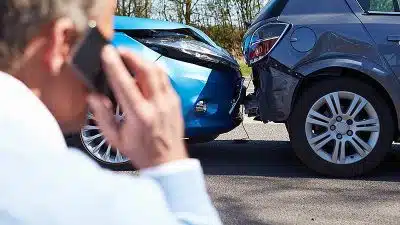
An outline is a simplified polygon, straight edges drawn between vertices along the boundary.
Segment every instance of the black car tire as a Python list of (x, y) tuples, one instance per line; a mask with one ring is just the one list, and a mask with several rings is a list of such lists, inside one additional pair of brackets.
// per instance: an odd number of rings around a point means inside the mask
[[(79, 150), (81, 151), (95, 161), (102, 167), (108, 169), (116, 171), (120, 171), (135, 170), (135, 169), (131, 164), (130, 162), (115, 164), (106, 163), (102, 161), (99, 160), (90, 153), (86, 148), (82, 142), (82, 140), (80, 134), (76, 134), (66, 137), (66, 141), (68, 146)], [(214, 141), (220, 135), (213, 135), (209, 136), (205, 136), (188, 138), (186, 142), (190, 145), (206, 143)]]
[(124, 171), (135, 170), (135, 169), (131, 164), (130, 162), (115, 164), (106, 163), (97, 159), (97, 158), (93, 156), (90, 152), (86, 150), (86, 148), (82, 142), (82, 140), (80, 134), (75, 134), (67, 137), (66, 138), (67, 145), (70, 147), (75, 148), (81, 151), (88, 156), (93, 160), (98, 163), (101, 167), (115, 171)]
[(217, 139), (219, 135), (211, 135), (209, 136), (203, 136), (191, 137), (186, 140), (187, 143), (190, 144), (197, 144), (208, 143), (213, 141)]
[[(352, 177), (366, 173), (377, 167), (384, 159), (387, 152), (391, 149), (394, 133), (394, 120), (390, 108), (385, 100), (375, 88), (355, 78), (339, 77), (330, 77), (316, 82), (304, 89), (295, 104), (288, 123), (288, 130), (292, 145), (298, 158), (309, 167), (319, 173), (326, 175), (337, 177)], [(380, 125), (380, 134), (376, 144), (372, 151), (364, 158), (359, 161), (352, 164), (336, 164), (325, 160), (314, 152), (307, 139), (306, 135), (305, 122), (309, 111), (314, 104), (322, 97), (330, 93), (344, 91), (355, 93), (369, 101), (376, 111)]]

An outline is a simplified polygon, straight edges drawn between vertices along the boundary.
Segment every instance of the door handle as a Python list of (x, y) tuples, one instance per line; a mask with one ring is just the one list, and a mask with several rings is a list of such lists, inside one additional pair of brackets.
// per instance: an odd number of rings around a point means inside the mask
[(400, 43), (400, 35), (389, 35), (387, 39), (387, 40), (392, 42), (396, 42)]

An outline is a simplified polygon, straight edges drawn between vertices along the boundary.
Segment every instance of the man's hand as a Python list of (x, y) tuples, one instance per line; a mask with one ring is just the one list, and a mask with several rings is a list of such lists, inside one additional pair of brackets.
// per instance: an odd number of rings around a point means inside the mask
[[(120, 150), (125, 156), (129, 157), (136, 168), (141, 169), (157, 166), (166, 163), (187, 158), (187, 154), (183, 138), (184, 134), (184, 125), (181, 110), (181, 105), (179, 97), (171, 85), (167, 74), (160, 68), (154, 64), (144, 61), (132, 53), (128, 50), (120, 50), (117, 52), (112, 46), (106, 46), (102, 52), (103, 66), (105, 71), (108, 75), (110, 85), (119, 104), (125, 116), (124, 122), (121, 125), (116, 122), (113, 112), (113, 106), (110, 100), (104, 96), (92, 95), (88, 99), (99, 127), (103, 132), (109, 143)], [(131, 71), (135, 76), (134, 78), (128, 71)]]

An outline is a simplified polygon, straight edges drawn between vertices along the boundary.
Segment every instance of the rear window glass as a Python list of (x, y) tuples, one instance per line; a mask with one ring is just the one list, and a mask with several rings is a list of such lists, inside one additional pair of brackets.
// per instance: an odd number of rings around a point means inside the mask
[(399, 5), (400, 7), (400, 0), (358, 0), (364, 11), (386, 12), (400, 12)]
[(289, 0), (269, 0), (267, 4), (264, 7), (253, 21), (253, 24), (262, 20), (280, 16), (288, 1)]

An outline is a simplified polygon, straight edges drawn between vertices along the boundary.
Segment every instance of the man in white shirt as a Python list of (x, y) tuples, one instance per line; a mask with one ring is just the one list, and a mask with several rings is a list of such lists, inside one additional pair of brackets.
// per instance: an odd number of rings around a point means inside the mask
[[(89, 92), (68, 62), (74, 45), (83, 34), (89, 20), (95, 20), (104, 36), (111, 39), (113, 32), (113, 15), (116, 1), (110, 0), (0, 0), (0, 72), (0, 103), (0, 224), (40, 225), (135, 224), (163, 225), (188, 224), (222, 224), (211, 202), (206, 190), (204, 176), (198, 160), (188, 158), (182, 137), (184, 131), (179, 99), (164, 72), (155, 66), (142, 60), (126, 50), (116, 50), (109, 46), (105, 47), (102, 54), (103, 66), (115, 95), (126, 116), (123, 124), (117, 124), (112, 113), (112, 104), (108, 98)], [(87, 100), (108, 141), (132, 160), (133, 165), (141, 170), (140, 177), (120, 175), (102, 169), (80, 152), (68, 150), (62, 135), (79, 130), (87, 112)], [(130, 75), (129, 70), (135, 73), (135, 79)]]

